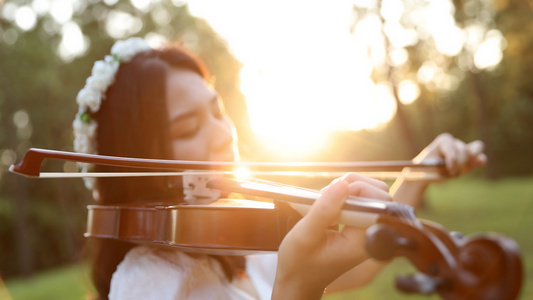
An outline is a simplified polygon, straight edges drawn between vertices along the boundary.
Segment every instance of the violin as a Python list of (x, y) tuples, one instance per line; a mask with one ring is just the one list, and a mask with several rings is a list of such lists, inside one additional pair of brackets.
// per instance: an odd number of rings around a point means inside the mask
[[(163, 172), (175, 177), (177, 171), (193, 170), (218, 171), (224, 175), (212, 176), (201, 173), (183, 173), (186, 204), (177, 204), (173, 201), (144, 204), (100, 205), (89, 205), (86, 237), (107, 238), (172, 247), (185, 251), (222, 255), (245, 255), (254, 253), (275, 252), (283, 239), (319, 195), (318, 191), (261, 180), (239, 180), (233, 177), (224, 176), (225, 172), (242, 164), (226, 162), (196, 162), (123, 158), (40, 149), (30, 149), (20, 163), (11, 167), (9, 171), (29, 177), (48, 177), (40, 171), (43, 159), (61, 159), (87, 163), (168, 170), (173, 172)], [(413, 208), (401, 204), (358, 197), (348, 197), (337, 223), (366, 229), (366, 249), (370, 257), (378, 260), (387, 261), (397, 257), (406, 257), (419, 272), (412, 275), (399, 276), (395, 279), (397, 288), (408, 293), (437, 294), (444, 299), (517, 299), (522, 283), (522, 262), (518, 246), (512, 239), (496, 234), (480, 234), (468, 237), (448, 232), (438, 224), (416, 218)], [(437, 169), (442, 166), (438, 162), (427, 165), (414, 164), (410, 162), (368, 162), (364, 163), (333, 164), (317, 163), (271, 164), (267, 163), (243, 164), (247, 168), (290, 172), (320, 169), (334, 172), (347, 171), (383, 171), (406, 168), (428, 168)], [(223, 191), (271, 200), (270, 202), (235, 199), (217, 199)], [(122, 176), (138, 176), (134, 174), (118, 174)], [(79, 176), (93, 176), (88, 173)]]

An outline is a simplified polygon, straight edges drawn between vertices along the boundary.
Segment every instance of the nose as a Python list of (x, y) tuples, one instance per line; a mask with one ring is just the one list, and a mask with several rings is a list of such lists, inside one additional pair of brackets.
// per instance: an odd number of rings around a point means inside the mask
[(217, 118), (211, 115), (210, 120), (211, 127), (209, 125), (209, 159), (213, 161), (232, 161), (235, 159), (235, 155), (233, 147), (234, 145), (234, 141), (236, 138), (234, 135), (235, 130), (234, 129), (233, 124), (229, 118), (224, 116), (220, 118)]

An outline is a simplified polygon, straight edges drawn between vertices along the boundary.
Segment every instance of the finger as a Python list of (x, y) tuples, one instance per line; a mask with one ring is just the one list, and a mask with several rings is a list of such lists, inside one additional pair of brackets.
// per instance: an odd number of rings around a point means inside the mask
[(454, 144), (456, 156), (455, 167), (453, 171), (452, 175), (457, 175), (466, 171), (466, 169), (468, 161), (468, 155), (467, 148), (465, 143), (457, 139), (455, 139)]
[(420, 163), (428, 159), (443, 159), (448, 156), (446, 154), (453, 150), (450, 146), (453, 142), (454, 137), (448, 133), (442, 133), (435, 138), (427, 147), (423, 149), (421, 153), (416, 156), (412, 161), (416, 163)]
[(321, 194), (312, 206), (309, 212), (301, 221), (297, 223), (293, 230), (300, 230), (299, 235), (305, 237), (306, 237), (308, 243), (315, 243), (319, 239), (324, 238), (321, 234), (338, 216), (344, 203), (348, 196), (348, 183), (342, 180), (338, 180), (325, 188), (321, 191)]
[(482, 166), (486, 164), (487, 160), (487, 156), (483, 153), (485, 147), (483, 142), (478, 140), (476, 140), (466, 145), (469, 158), (468, 167), (469, 169)]
[[(383, 181), (365, 176), (362, 175), (357, 173), (346, 173), (341, 179), (349, 183), (358, 182), (365, 182), (388, 193), (389, 189), (389, 186)], [(353, 195), (355, 194), (350, 193)]]
[(367, 182), (361, 181), (356, 181), (349, 184), (349, 194), (352, 195), (358, 196), (375, 199), (377, 200), (392, 201), (392, 198), (388, 191), (389, 190), (384, 190), (377, 187)]
[(453, 175), (453, 170), (454, 170), (456, 166), (455, 164), (457, 155), (455, 146), (453, 141), (451, 140), (446, 140), (442, 139), (442, 143), (438, 146), (439, 156), (443, 158), (445, 162), (446, 169), (450, 175)]
[(475, 164), (474, 162), (473, 167), (479, 167), (484, 166), (487, 162), (488, 158), (487, 157), (484, 153), (482, 153), (477, 156), (476, 155)]
[(476, 140), (476, 141), (471, 142), (466, 145), (468, 153), (470, 156), (474, 157), (484, 152), (484, 143), (481, 141), (480, 140)]

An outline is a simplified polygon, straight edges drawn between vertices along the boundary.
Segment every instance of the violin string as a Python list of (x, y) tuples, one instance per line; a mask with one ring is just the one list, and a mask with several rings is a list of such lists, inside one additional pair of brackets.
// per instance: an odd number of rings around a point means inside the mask
[[(389, 213), (397, 217), (401, 220), (410, 225), (416, 228), (423, 228), (422, 223), (418, 219), (414, 211), (414, 208), (406, 204), (397, 203), (388, 201), (367, 198), (356, 196), (350, 196), (347, 200), (348, 204), (350, 200), (355, 201), (374, 204), (382, 204), (385, 209), (389, 211)], [(308, 193), (310, 192), (314, 194), (313, 199), (314, 201), (320, 195), (320, 191), (313, 189), (302, 187), (289, 185), (277, 182), (274, 182), (262, 179), (253, 179), (253, 182), (255, 182), (286, 189), (289, 188), (295, 191), (300, 191)], [(303, 195), (301, 196), (305, 197), (308, 195)]]
[[(89, 172), (85, 173), (75, 172), (41, 172), (39, 177), (44, 178), (69, 178), (92, 177), (131, 177), (154, 176), (179, 176), (190, 175), (190, 172)], [(384, 205), (394, 214), (406, 222), (414, 226), (421, 226), (414, 213), (413, 209), (409, 206), (376, 199), (372, 199), (356, 196), (350, 196), (347, 201), (349, 205), (349, 200), (370, 203), (380, 203)], [(252, 181), (286, 189), (290, 188), (294, 191), (301, 191), (305, 193), (312, 193), (314, 200), (320, 195), (320, 191), (313, 189), (303, 187), (299, 187), (272, 181), (255, 178)], [(302, 173), (307, 174), (311, 172), (264, 172), (250, 171), (249, 173), (256, 175), (298, 176), (301, 176)], [(194, 175), (211, 175), (215, 174), (228, 175), (234, 175), (236, 172), (228, 171), (195, 171)], [(345, 175), (345, 173), (339, 174), (331, 172), (315, 172), (322, 177), (339, 177), (339, 175)], [(388, 174), (395, 173), (402, 173), (400, 172), (383, 172)], [(370, 172), (373, 173), (382, 173), (380, 172)], [(308, 194), (303, 197), (308, 197)]]
[[(363, 202), (384, 204), (387, 208), (391, 210), (393, 214), (397, 215), (401, 219), (405, 222), (417, 227), (421, 227), (422, 226), (416, 216), (412, 207), (408, 205), (404, 204), (387, 201), (356, 196), (350, 196), (347, 200), (359, 201)], [(291, 188), (295, 190), (299, 190), (307, 192), (313, 192), (317, 198), (320, 194), (320, 191), (313, 189), (303, 187), (293, 186), (277, 182), (270, 181), (261, 179), (253, 179), (253, 181), (275, 186), (285, 188)]]
[[(319, 190), (303, 187), (290, 185), (282, 183), (267, 180), (254, 178), (252, 181), (265, 184), (282, 188), (288, 188), (292, 189), (296, 191), (300, 191), (308, 193), (313, 193), (315, 198), (317, 198), (321, 195)], [(355, 196), (350, 196), (349, 198), (350, 200), (369, 201), (373, 201), (373, 199), (369, 199), (361, 197)]]
[(422, 224), (421, 223), (416, 216), (414, 212), (414, 208), (408, 205), (401, 205), (403, 206), (398, 206), (400, 213), (402, 216), (402, 220), (406, 221), (409, 224), (413, 226), (418, 228), (422, 228)]
[[(298, 186), (294, 186), (282, 183), (270, 181), (267, 180), (254, 178), (253, 181), (275, 186), (286, 188), (292, 188), (292, 189), (315, 193), (317, 197), (321, 194), (319, 190), (303, 187)], [(393, 203), (393, 202), (377, 199), (361, 197), (362, 196), (349, 196), (348, 200), (354, 200), (358, 201), (367, 202), (377, 203), (389, 205)], [(393, 204), (396, 206), (404, 206), (403, 204), (395, 203)]]
[[(75, 172), (41, 172), (39, 177), (44, 178), (69, 178), (92, 177), (131, 177), (154, 176), (179, 176), (190, 175), (190, 172), (102, 172), (89, 172), (85, 173)], [(357, 201), (369, 203), (379, 203), (385, 205), (394, 214), (406, 222), (414, 226), (421, 226), (413, 211), (412, 207), (409, 206), (382, 200), (372, 199), (356, 196), (350, 196), (347, 202), (352, 201)], [(319, 190), (285, 184), (257, 178), (254, 178), (248, 181), (252, 181), (295, 191), (301, 191), (307, 194), (303, 197), (309, 197), (308, 193), (312, 193), (312, 198), (316, 199), (320, 194)], [(215, 174), (226, 175), (233, 175), (236, 173), (229, 171), (195, 171), (194, 175), (211, 175)], [(274, 175), (297, 176), (302, 172), (276, 172)], [(320, 176), (333, 175), (330, 177), (335, 177), (342, 174), (335, 174), (324, 172), (318, 172)], [(272, 172), (257, 172), (251, 171), (251, 174), (272, 175)]]
[[(304, 188), (263, 180), (254, 180), (240, 181), (233, 178), (219, 179), (212, 179), (207, 187), (240, 193), (247, 195), (256, 196), (273, 199), (285, 202), (298, 204), (312, 205), (320, 195), (320, 191)], [(344, 210), (362, 212), (377, 214), (387, 214), (387, 205), (372, 199), (351, 196), (347, 199), (343, 208)]]

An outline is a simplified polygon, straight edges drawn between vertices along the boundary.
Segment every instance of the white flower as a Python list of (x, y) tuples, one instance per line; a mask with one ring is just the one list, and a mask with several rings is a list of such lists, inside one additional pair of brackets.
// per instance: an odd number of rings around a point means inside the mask
[(142, 39), (137, 37), (134, 37), (127, 40), (118, 41), (112, 46), (111, 50), (111, 54), (117, 56), (121, 61), (125, 62), (129, 61), (132, 57), (138, 53), (149, 50), (150, 46)]
[[(80, 90), (76, 98), (79, 110), (78, 114), (73, 122), (74, 144), (74, 149), (76, 152), (90, 154), (97, 154), (96, 130), (98, 125), (96, 121), (92, 119), (87, 110), (94, 113), (99, 110), (106, 91), (113, 83), (121, 62), (128, 62), (137, 54), (141, 52), (151, 50), (150, 46), (141, 38), (134, 37), (127, 40), (117, 41), (111, 49), (111, 55), (105, 56), (104, 60), (96, 61), (93, 66), (90, 77), (86, 81), (84, 88)], [(95, 185), (95, 178), (84, 178), (85, 185), (89, 190), (93, 190)], [(83, 173), (93, 168), (93, 164), (81, 163), (77, 163)]]
[(85, 187), (89, 190), (93, 190), (96, 184), (96, 178), (88, 177), (90, 178), (83, 178), (84, 183)]
[(73, 122), (73, 129), (75, 137), (80, 136), (86, 136), (90, 138), (94, 138), (96, 135), (97, 123), (93, 120), (91, 120), (88, 124), (83, 121), (78, 117), (77, 116)]
[(85, 87), (99, 92), (103, 95), (114, 79), (114, 74), (107, 74), (103, 75), (95, 76), (94, 75), (87, 78), (86, 85)]
[[(96, 178), (92, 177), (84, 177), (83, 179), (85, 187), (89, 190), (93, 190), (95, 188), (96, 182)], [(78, 163), (78, 166), (79, 168), (82, 173), (86, 173), (93, 168), (93, 165), (92, 164), (82, 163)]]
[(111, 59), (106, 61), (100, 60), (101, 61), (96, 61), (92, 69), (92, 76), (98, 76), (102, 75), (107, 76), (115, 75), (116, 71), (118, 70), (119, 64), (116, 60)]
[(85, 87), (78, 93), (76, 100), (78, 105), (82, 107), (86, 107), (90, 109), (92, 111), (90, 112), (95, 112), (99, 110), (101, 102), (102, 97), (100, 92), (96, 90)]
[(118, 65), (121, 63), (117, 61), (114, 57), (110, 55), (106, 55), (104, 58), (104, 62), (109, 63), (110, 63), (110, 64), (114, 62)]
[(76, 136), (74, 139), (74, 150), (79, 153), (94, 154), (96, 153), (96, 145), (95, 140), (86, 136), (82, 135), (80, 136)]
[(77, 162), (77, 165), (81, 172), (89, 172), (87, 171), (93, 169), (94, 165), (93, 164)]
[(115, 60), (108, 60), (104, 61), (96, 61), (92, 69), (92, 75), (87, 79), (86, 83), (86, 87), (92, 88), (100, 92), (104, 95), (108, 87), (113, 83), (115, 75), (119, 67), (119, 63)]

